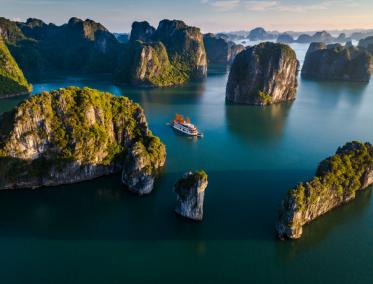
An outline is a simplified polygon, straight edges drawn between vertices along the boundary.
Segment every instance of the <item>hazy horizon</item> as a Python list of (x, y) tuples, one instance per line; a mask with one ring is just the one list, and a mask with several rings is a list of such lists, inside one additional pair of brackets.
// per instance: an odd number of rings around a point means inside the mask
[(47, 23), (53, 23), (60, 26), (73, 17), (80, 18), (84, 20), (88, 18), (100, 23), (112, 32), (130, 32), (132, 21), (147, 21), (156, 28), (162, 19), (175, 19), (184, 21), (186, 24), (199, 27), (203, 33), (212, 32), (226, 32), (244, 30), (250, 30), (259, 26), (270, 31), (276, 30), (281, 32), (290, 31), (307, 31), (355, 29), (373, 29), (373, 19), (370, 12), (373, 8), (373, 1), (368, 0), (352, 1), (304, 1), (300, 4), (296, 1), (291, 0), (283, 1), (249, 1), (233, 0), (229, 1), (195, 0), (186, 1), (174, 0), (161, 0), (156, 2), (147, 0), (130, 1), (108, 0), (104, 2), (95, 0), (91, 1), (72, 1), (50, 0), (37, 1), (29, 0), (0, 0), (1, 16), (13, 20), (25, 22), (29, 18), (38, 18)]

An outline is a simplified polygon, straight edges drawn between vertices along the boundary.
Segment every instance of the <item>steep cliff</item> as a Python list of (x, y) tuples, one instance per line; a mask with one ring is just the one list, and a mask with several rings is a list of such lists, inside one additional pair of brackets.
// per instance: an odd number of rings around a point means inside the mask
[(236, 55), (240, 52), (246, 48), (242, 45), (238, 45), (231, 41), (229, 43), (222, 38), (218, 38), (210, 33), (203, 36), (203, 40), (206, 52), (207, 62), (211, 64), (228, 63), (232, 63)]
[[(89, 179), (121, 171), (125, 162), (124, 171), (139, 176), (138, 170), (128, 161), (128, 154), (133, 152), (134, 145), (139, 145), (144, 148), (151, 161), (165, 160), (165, 148), (158, 138), (153, 136), (148, 129), (145, 116), (141, 107), (124, 97), (118, 97), (87, 88), (71, 87), (55, 91), (41, 93), (23, 101), (12, 111), (3, 114), (0, 118), (0, 189), (26, 188), (71, 183)], [(163, 163), (155, 162), (148, 165), (147, 170), (154, 172)], [(128, 185), (130, 190), (135, 186), (140, 186), (135, 182)]]
[(286, 196), (281, 203), (279, 208), (276, 227), (280, 238), (283, 239), (286, 237), (294, 239), (302, 237), (302, 226), (308, 223), (323, 214), (340, 205), (348, 202), (355, 198), (356, 191), (364, 189), (373, 183), (373, 146), (369, 143), (363, 144), (354, 140), (352, 143), (348, 143), (343, 147), (338, 149), (335, 155), (326, 159), (320, 163), (316, 172), (316, 176), (310, 181), (304, 184), (300, 183), (294, 188), (289, 190)]
[(308, 49), (302, 69), (302, 74), (311, 74), (323, 78), (350, 81), (369, 81), (373, 68), (373, 56), (368, 52), (360, 50), (356, 47), (350, 47), (330, 45), (327, 46), (323, 43), (312, 43)]
[[(176, 21), (164, 20), (159, 23), (158, 29), (153, 32), (153, 28), (148, 26), (147, 22), (137, 23), (134, 27), (136, 31), (131, 32), (131, 40), (124, 49), (120, 57), (118, 67), (114, 75), (113, 83), (128, 84), (135, 86), (162, 86), (182, 83), (206, 76), (207, 72), (207, 66), (205, 49), (203, 43), (203, 37), (198, 28), (187, 26), (183, 21)], [(163, 66), (154, 67), (159, 59), (163, 57), (164, 61)], [(149, 46), (153, 48), (150, 56), (145, 50), (149, 50)], [(130, 58), (138, 58), (138, 54), (141, 54), (141, 60), (133, 60)], [(150, 69), (155, 71), (148, 72)], [(141, 42), (142, 39), (147, 42)], [(164, 55), (164, 48), (166, 52)]]
[(137, 40), (146, 43), (152, 42), (154, 40), (155, 32), (155, 28), (151, 26), (148, 22), (144, 21), (145, 22), (134, 22), (132, 25), (130, 40), (132, 41), (136, 41)]
[(205, 190), (208, 184), (206, 172), (202, 171), (197, 171), (194, 173), (190, 172), (185, 173), (175, 184), (173, 190), (177, 195), (177, 202), (175, 210), (177, 213), (184, 217), (187, 217), (196, 220), (202, 220), (203, 216), (203, 206)]
[(22, 72), (19, 68), (16, 62), (10, 53), (2, 38), (0, 34), (0, 99), (2, 98), (29, 93), (31, 90), (31, 86), (29, 86)]
[(122, 175), (122, 182), (127, 185), (130, 191), (135, 193), (140, 196), (150, 193), (154, 187), (154, 179), (158, 168), (164, 165), (166, 157), (165, 146), (159, 142), (158, 138), (150, 140), (147, 147), (140, 142), (135, 143), (129, 150), (129, 152), (126, 158)]
[(359, 48), (360, 46), (363, 47), (367, 48), (368, 46), (368, 45), (373, 43), (373, 36), (369, 37), (368, 37), (364, 39), (361, 39), (358, 44)]
[(76, 18), (71, 18), (68, 23), (61, 26), (57, 26), (53, 24), (48, 25), (42, 21), (37, 19), (28, 19), (26, 23), (19, 22), (15, 23), (4, 18), (0, 18), (0, 30), (3, 30), (5, 42), (16, 61), (23, 71), (71, 70), (86, 73), (113, 73), (117, 65), (117, 61), (123, 45), (116, 37), (100, 24), (88, 19), (84, 21)]
[(296, 53), (287, 45), (266, 42), (249, 48), (238, 54), (235, 58), (230, 71), (226, 88), (226, 98), (237, 103), (242, 103), (256, 105), (265, 105), (283, 101), (294, 100), (296, 96), (297, 81), (296, 77), (297, 63)]

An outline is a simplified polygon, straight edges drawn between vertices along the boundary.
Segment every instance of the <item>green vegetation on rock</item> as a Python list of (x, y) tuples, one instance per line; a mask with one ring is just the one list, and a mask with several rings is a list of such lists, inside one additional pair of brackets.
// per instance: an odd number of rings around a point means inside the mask
[(53, 69), (78, 71), (86, 73), (113, 73), (117, 65), (117, 61), (123, 45), (121, 42), (104, 27), (100, 24), (88, 19), (84, 21), (76, 18), (70, 19), (68, 23), (61, 26), (57, 26), (53, 24), (46, 25), (43, 21), (36, 19), (28, 19), (26, 23), (15, 23), (4, 18), (0, 18), (0, 27), (3, 31), (3, 35), (5, 42), (20, 68), (24, 71), (44, 71)]
[(373, 56), (365, 50), (355, 46), (348, 47), (337, 44), (333, 45), (328, 45), (317, 43), (312, 43), (307, 52), (302, 69), (302, 74), (309, 74), (324, 78), (351, 81), (369, 81), (373, 68)]
[[(151, 37), (147, 38), (142, 28), (153, 29), (146, 21), (132, 26), (137, 29), (131, 32), (131, 40), (125, 47), (119, 60), (119, 64), (113, 79), (114, 83), (124, 84), (128, 84), (136, 86), (159, 86), (183, 83), (192, 80), (205, 76), (206, 72), (206, 56), (203, 43), (203, 38), (198, 28), (194, 27), (190, 27), (179, 21), (162, 20), (155, 34), (151, 33)], [(135, 40), (138, 38), (145, 40), (143, 41)], [(135, 34), (137, 32), (142, 34)]]
[(2, 38), (0, 33), (0, 98), (8, 96), (30, 92), (31, 88), (28, 84), (22, 72), (19, 68), (16, 62), (10, 53)]
[(348, 202), (354, 198), (357, 190), (363, 189), (373, 183), (371, 176), (373, 172), (373, 146), (369, 143), (364, 144), (357, 141), (353, 141), (338, 149), (335, 155), (324, 160), (319, 164), (314, 178), (304, 184), (300, 183), (294, 188), (290, 189), (281, 204), (279, 209), (277, 226), (280, 237), (286, 235), (291, 238), (297, 238), (301, 236), (302, 232), (302, 225), (307, 223), (335, 207)]
[(237, 54), (231, 67), (226, 89), (226, 98), (235, 102), (249, 104), (260, 105), (264, 105), (282, 101), (294, 100), (296, 96), (296, 89), (298, 85), (296, 77), (296, 72), (298, 63), (295, 52), (287, 45), (269, 42), (264, 42), (249, 48)]
[[(160, 156), (157, 149), (165, 147), (148, 129), (143, 111), (140, 106), (124, 97), (116, 97), (110, 94), (87, 88), (70, 87), (56, 91), (41, 93), (23, 101), (12, 111), (3, 114), (0, 120), (0, 187), (4, 187), (8, 183), (35, 183), (34, 179), (49, 178), (53, 185), (53, 179), (57, 179), (56, 172), (64, 172), (67, 178), (73, 179), (80, 175), (78, 179), (91, 178), (95, 176), (118, 171), (122, 168), (130, 148), (137, 143), (141, 144), (150, 156)], [(89, 169), (90, 173), (81, 173)]]

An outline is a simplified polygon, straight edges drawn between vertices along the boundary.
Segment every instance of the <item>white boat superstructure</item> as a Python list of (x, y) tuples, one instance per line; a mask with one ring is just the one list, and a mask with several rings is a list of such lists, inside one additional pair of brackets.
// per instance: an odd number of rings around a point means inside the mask
[(171, 126), (175, 129), (180, 131), (191, 136), (194, 136), (203, 137), (203, 134), (199, 133), (198, 132), (197, 128), (192, 124), (190, 122), (190, 118), (189, 120), (188, 116), (185, 122), (184, 119), (183, 115), (180, 115), (176, 114), (174, 120), (170, 122)]

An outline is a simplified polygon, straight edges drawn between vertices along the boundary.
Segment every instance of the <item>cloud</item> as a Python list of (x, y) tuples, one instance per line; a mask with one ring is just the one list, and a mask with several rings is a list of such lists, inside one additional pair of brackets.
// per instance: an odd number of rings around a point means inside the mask
[(200, 3), (204, 4), (208, 2), (210, 0), (201, 0)]
[[(214, 11), (224, 11), (240, 9), (254, 11), (271, 11), (275, 10), (279, 11), (302, 12), (313, 10), (325, 10), (330, 8), (334, 4), (342, 1), (330, 1), (315, 5), (285, 5), (280, 1), (248, 1), (234, 0), (232, 1), (225, 1), (209, 2), (213, 7), (218, 8)], [(208, 0), (201, 0), (206, 2)], [(354, 5), (353, 3), (349, 5)]]
[(215, 11), (226, 11), (235, 9), (239, 7), (240, 5), (240, 0), (237, 0), (233, 1), (220, 1), (212, 3), (209, 3), (213, 6), (217, 8)]
[(244, 1), (246, 2), (242, 2), (242, 4), (246, 10), (260, 11), (264, 11), (268, 9), (277, 5), (278, 5), (278, 2), (276, 1), (269, 2), (257, 1)]
[(12, 3), (29, 4), (36, 5), (53, 4), (61, 4), (72, 5), (76, 5), (84, 3), (88, 3), (87, 2), (75, 1), (28, 1), (16, 0), (12, 0)]
[(22, 22), (21, 18), (17, 17), (13, 17), (13, 21), (20, 22)]

